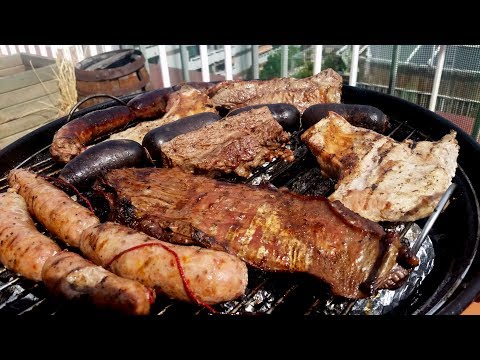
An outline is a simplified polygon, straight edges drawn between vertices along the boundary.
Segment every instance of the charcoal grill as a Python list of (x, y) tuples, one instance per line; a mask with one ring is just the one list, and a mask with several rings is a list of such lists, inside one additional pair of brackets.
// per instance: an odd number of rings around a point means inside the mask
[[(388, 313), (397, 314), (459, 314), (480, 294), (480, 257), (477, 252), (480, 235), (478, 194), (480, 194), (480, 177), (475, 169), (476, 160), (480, 159), (480, 145), (465, 132), (447, 120), (423, 108), (398, 98), (368, 90), (343, 86), (342, 102), (372, 105), (380, 109), (389, 116), (392, 125), (389, 136), (397, 140), (437, 140), (454, 128), (457, 132), (457, 139), (460, 145), (459, 164), (454, 181), (457, 185), (449, 206), (438, 218), (429, 235), (435, 251), (434, 265), (431, 272), (411, 294)], [(355, 302), (331, 296), (326, 285), (308, 275), (268, 273), (250, 267), (248, 288), (245, 295), (239, 299), (215, 306), (219, 314), (210, 316), (261, 314), (320, 316), (330, 314), (348, 314)], [(31, 314), (68, 314), (86, 311), (102, 312), (87, 305), (69, 302), (50, 296), (42, 284), (27, 280), (12, 273), (0, 264), (0, 314), (26, 315)], [(328, 195), (333, 189), (334, 181), (321, 178), (316, 161), (305, 146), (298, 139), (300, 132), (293, 136), (292, 146), (296, 160), (288, 164), (277, 160), (260, 168), (246, 182), (254, 184), (267, 181), (278, 187), (284, 186), (298, 193), (314, 195)], [(66, 117), (62, 117), (28, 134), (0, 151), (0, 191), (5, 191), (7, 187), (5, 176), (13, 167), (27, 167), (40, 174), (54, 176), (60, 171), (61, 165), (54, 162), (49, 155), (48, 148), (54, 134), (66, 121)], [(152, 308), (152, 315), (174, 318), (208, 314), (207, 310), (198, 306), (172, 300), (159, 296)], [(116, 105), (113, 100), (75, 112), (75, 118), (88, 112)], [(223, 180), (239, 182), (243, 180), (233, 177), (228, 177)], [(135, 95), (121, 97), (124, 101), (130, 99)], [(426, 221), (422, 220), (417, 223), (421, 228)], [(406, 230), (411, 224), (404, 224)], [(39, 226), (41, 232), (47, 232)]]

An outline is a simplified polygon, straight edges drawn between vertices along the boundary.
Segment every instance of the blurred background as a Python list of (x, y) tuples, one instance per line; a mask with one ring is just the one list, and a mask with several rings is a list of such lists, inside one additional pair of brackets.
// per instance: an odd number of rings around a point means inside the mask
[[(95, 92), (105, 92), (118, 95), (165, 87), (188, 81), (211, 81), (227, 79), (266, 79), (289, 76), (299, 78), (308, 77), (326, 68), (332, 68), (343, 76), (344, 83), (397, 96), (434, 111), (458, 125), (478, 141), (480, 125), (480, 45), (475, 45), (0, 45), (0, 148), (39, 126), (64, 114), (81, 98)], [(30, 71), (30, 81), (24, 81)], [(132, 67), (136, 61), (137, 68)]]

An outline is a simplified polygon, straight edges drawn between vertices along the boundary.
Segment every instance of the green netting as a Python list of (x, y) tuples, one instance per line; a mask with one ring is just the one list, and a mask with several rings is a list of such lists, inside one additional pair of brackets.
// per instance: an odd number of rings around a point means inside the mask
[[(398, 53), (398, 62), (393, 61), (394, 45), (363, 45), (359, 61), (358, 86), (384, 92), (390, 92), (402, 98), (428, 108), (440, 49), (439, 45), (397, 45)], [(435, 111), (455, 123), (469, 133), (473, 131), (476, 116), (480, 109), (480, 46), (447, 45), (445, 60)], [(396, 65), (396, 76), (390, 80), (391, 69)]]

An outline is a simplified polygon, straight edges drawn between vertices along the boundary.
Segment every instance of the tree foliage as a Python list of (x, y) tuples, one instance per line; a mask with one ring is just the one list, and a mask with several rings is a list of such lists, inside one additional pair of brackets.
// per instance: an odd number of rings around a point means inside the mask
[(330, 54), (326, 54), (323, 60), (322, 65), (322, 69), (324, 69), (331, 68), (337, 72), (344, 72), (347, 68), (347, 67), (341, 56), (337, 55), (333, 53), (328, 53)]
[[(260, 79), (265, 80), (281, 76), (281, 48), (278, 48), (271, 53), (268, 57), (266, 62), (260, 72)], [(288, 55), (289, 59), (291, 59), (300, 52), (300, 48), (298, 46), (290, 45), (288, 49)]]
[[(267, 61), (260, 72), (260, 79), (265, 80), (281, 76), (281, 50), (279, 47), (269, 55)], [(329, 53), (324, 56), (322, 63), (322, 69), (332, 68), (334, 70), (341, 73), (345, 71), (347, 67), (342, 57), (333, 53)], [(290, 76), (297, 78), (305, 78), (313, 75), (313, 63), (311, 60), (307, 60)], [(295, 58), (301, 51), (300, 47), (291, 45), (289, 47), (289, 61), (295, 61)]]
[(276, 77), (280, 76), (281, 71), (280, 66), (281, 68), (281, 52), (277, 50), (277, 51), (272, 52), (268, 57), (266, 62), (261, 70), (259, 75), (261, 80), (267, 80)]
[(313, 62), (309, 60), (307, 60), (304, 64), (304, 65), (299, 68), (292, 76), (295, 78), (299, 78), (297, 79), (308, 77), (313, 75)]

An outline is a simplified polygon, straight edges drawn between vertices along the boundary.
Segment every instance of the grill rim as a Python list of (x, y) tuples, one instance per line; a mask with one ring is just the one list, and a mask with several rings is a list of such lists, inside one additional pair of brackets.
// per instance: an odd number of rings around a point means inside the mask
[[(394, 114), (404, 119), (412, 115), (412, 120), (407, 121), (408, 125), (412, 127), (420, 133), (427, 133), (429, 137), (439, 138), (452, 129), (457, 131), (457, 139), (462, 150), (459, 157), (459, 166), (462, 162), (471, 170), (473, 161), (464, 158), (466, 153), (472, 156), (480, 154), (480, 145), (459, 127), (435, 113), (402, 99), (370, 90), (343, 85), (342, 101), (346, 103), (352, 103), (376, 106), (386, 113)], [(4, 148), (0, 152), (0, 178), (4, 177), (8, 171), (23, 160), (38, 151), (50, 145), (54, 134), (67, 120), (66, 115), (37, 129)], [(479, 253), (472, 257), (470, 264), (465, 271), (468, 280), (455, 290), (437, 313), (458, 313), (464, 310), (480, 293), (480, 273), (472, 273), (471, 264), (479, 265)], [(96, 110), (103, 109), (116, 105), (116, 101), (109, 101), (74, 112), (72, 119), (79, 117), (86, 113)], [(471, 184), (476, 199), (480, 191), (475, 185), (480, 183), (474, 181), (475, 173), (464, 169)], [(480, 215), (477, 210), (477, 230), (476, 245), (480, 238), (480, 229), (478, 225), (480, 221)], [(128, 101), (136, 95), (121, 96), (122, 100)], [(431, 125), (435, 121), (435, 126)]]
[[(347, 102), (374, 106), (380, 108), (385, 114), (394, 114), (400, 118), (411, 119), (406, 122), (422, 133), (428, 133), (430, 137), (439, 138), (454, 129), (457, 133), (457, 138), (460, 148), (458, 163), (466, 173), (477, 201), (478, 210), (478, 197), (480, 193), (480, 175), (475, 168), (475, 159), (480, 159), (480, 144), (460, 127), (432, 111), (403, 99), (371, 90), (344, 85), (342, 93), (342, 101)], [(448, 301), (438, 310), (437, 314), (459, 314), (480, 295), (480, 255), (477, 251), (465, 275), (465, 279), (450, 297)], [(477, 232), (476, 236), (477, 250), (480, 237), (480, 214), (477, 210)]]

